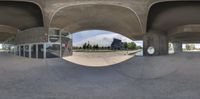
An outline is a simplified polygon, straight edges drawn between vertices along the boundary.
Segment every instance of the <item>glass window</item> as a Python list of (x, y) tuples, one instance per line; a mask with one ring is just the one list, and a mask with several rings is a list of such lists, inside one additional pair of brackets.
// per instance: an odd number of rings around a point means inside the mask
[(60, 42), (60, 34), (59, 36), (60, 32), (60, 31), (56, 29), (50, 29), (49, 32), (49, 42), (53, 42), (51, 43), (56, 42)]
[(16, 55), (20, 56), (19, 55), (19, 46), (17, 46), (16, 51)]
[(49, 58), (56, 58), (60, 57), (60, 44), (46, 44), (46, 57)]
[(14, 45), (10, 45), (10, 53), (14, 54), (15, 52), (15, 46)]
[(29, 57), (29, 45), (25, 45), (25, 57)]
[(22, 46), (24, 45), (20, 46), (20, 53), (21, 55), (19, 56), (24, 56), (24, 46)]
[(71, 56), (72, 54), (72, 40), (68, 38), (62, 37), (62, 55), (61, 53), (62, 57)]
[(43, 44), (38, 44), (38, 58), (44, 58), (44, 48)]
[(35, 44), (31, 46), (31, 56), (32, 58), (36, 58), (36, 45)]
[(68, 32), (64, 32), (60, 33), (63, 35), (60, 36), (65, 37), (71, 39), (72, 37), (72, 35)]
[(62, 46), (62, 54), (61, 52), (62, 57), (64, 57), (72, 55), (72, 48), (71, 50), (72, 46), (72, 43), (71, 34), (66, 32), (62, 32), (61, 42)]

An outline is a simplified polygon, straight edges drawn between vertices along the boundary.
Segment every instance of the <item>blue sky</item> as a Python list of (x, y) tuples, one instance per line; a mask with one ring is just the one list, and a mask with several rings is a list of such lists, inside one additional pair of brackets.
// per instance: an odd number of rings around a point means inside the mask
[(82, 31), (74, 33), (73, 34), (73, 43), (79, 42), (85, 39), (87, 39), (98, 35), (107, 34), (112, 34), (112, 32), (107, 31), (105, 31), (101, 30), (103, 31), (99, 30), (88, 30), (86, 31)]
[[(121, 39), (123, 43), (124, 42), (133, 42), (132, 40), (126, 37), (116, 33), (108, 31), (100, 30), (86, 30), (88, 31), (84, 31), (73, 33), (73, 46), (82, 46), (84, 43), (89, 42), (91, 43), (89, 44), (95, 45), (93, 44), (98, 44), (100, 46), (110, 46), (111, 42), (112, 44), (113, 38)], [(142, 46), (142, 42), (140, 41), (134, 41), (137, 45)]]

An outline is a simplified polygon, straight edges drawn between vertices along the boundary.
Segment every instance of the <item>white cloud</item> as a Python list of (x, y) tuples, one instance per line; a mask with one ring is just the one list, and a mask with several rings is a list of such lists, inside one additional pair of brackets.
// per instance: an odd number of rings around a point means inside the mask
[(135, 42), (137, 46), (139, 46), (143, 47), (143, 41), (139, 40), (141, 41), (132, 41)]
[[(81, 42), (76, 42), (72, 45), (77, 46), (81, 46), (85, 43), (90, 42), (91, 45), (99, 44), (97, 45), (102, 46), (110, 46), (113, 40), (113, 38), (116, 38), (122, 40), (122, 42), (134, 42), (132, 40), (119, 34), (111, 33), (113, 34), (103, 34), (95, 36), (79, 41)], [(141, 46), (142, 44), (142, 42), (141, 41), (137, 41), (135, 42), (136, 44)]]

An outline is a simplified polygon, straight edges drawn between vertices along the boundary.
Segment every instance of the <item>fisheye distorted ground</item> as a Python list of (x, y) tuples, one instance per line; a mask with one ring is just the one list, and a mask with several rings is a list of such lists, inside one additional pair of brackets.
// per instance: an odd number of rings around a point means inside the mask
[(196, 53), (185, 53), (165, 56), (151, 57), (138, 57), (132, 58), (124, 62), (108, 67), (103, 67), (95, 68), (87, 67), (76, 64), (60, 59), (51, 59), (41, 60), (24, 58), (3, 53), (1, 53), (0, 56), (0, 95), (2, 99), (199, 99), (200, 97), (200, 79), (198, 79), (200, 75), (199, 59), (200, 55)]
[[(193, 43), (200, 43), (200, 4), (199, 0), (0, 0), (0, 93), (0, 99), (200, 99), (200, 52), (200, 45), (194, 46)], [(88, 31), (79, 37), (72, 37), (71, 34), (81, 31), (94, 29), (104, 30), (119, 33), (118, 35), (110, 35), (109, 33), (104, 33), (101, 37), (96, 34), (92, 36)], [(129, 40), (119, 37), (120, 34), (134, 40), (143, 40), (142, 46), (136, 46), (135, 42), (128, 42)], [(144, 56), (138, 57), (134, 54), (127, 54), (126, 51), (136, 51), (140, 49)], [(73, 40), (79, 40), (72, 45)], [(84, 41), (82, 38), (87, 37)], [(74, 56), (70, 56), (74, 52)], [(99, 65), (107, 65), (102, 67)]]
[(96, 67), (107, 66), (119, 63), (127, 60), (133, 57), (135, 57), (133, 56), (135, 55), (130, 53), (135, 53), (138, 51), (117, 51), (115, 52), (73, 52), (73, 55), (68, 57), (64, 57), (65, 60), (78, 64), (86, 66)]
[[(86, 30), (84, 31), (77, 32), (72, 34), (73, 46), (73, 55), (71, 56), (64, 57), (64, 59), (73, 63), (74, 63), (86, 66), (95, 67), (108, 66), (122, 62), (127, 60), (136, 55), (134, 54), (138, 52), (142, 53), (142, 49), (139, 49), (136, 48), (139, 46), (142, 48), (142, 41), (134, 41), (120, 34), (108, 31), (102, 30)], [(128, 44), (132, 43), (136, 46), (131, 47), (130, 45)], [(112, 44), (116, 44), (114, 45), (112, 47)], [(126, 46), (125, 48), (125, 44), (127, 44)]]

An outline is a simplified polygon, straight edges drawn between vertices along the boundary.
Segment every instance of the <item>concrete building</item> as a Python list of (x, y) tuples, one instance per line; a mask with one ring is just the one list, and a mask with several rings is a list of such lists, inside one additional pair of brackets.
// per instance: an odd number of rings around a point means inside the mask
[(123, 44), (121, 40), (119, 39), (114, 38), (112, 43), (111, 44), (111, 49), (114, 50), (122, 50), (123, 46)]
[[(181, 43), (198, 43), (200, 40), (199, 30), (200, 24), (200, 1), (196, 0), (126, 0), (58, 0), (0, 0), (0, 39), (1, 43), (8, 44), (13, 53), (18, 55), (36, 58), (61, 57), (64, 55), (68, 55), (72, 54), (71, 50), (72, 44), (69, 35), (66, 34), (84, 30), (95, 29), (107, 30), (119, 33), (132, 39), (143, 40), (144, 44), (143, 53), (147, 56), (164, 55), (168, 54), (168, 42), (173, 42), (177, 53), (181, 51)], [(13, 43), (7, 43), (11, 41)]]

